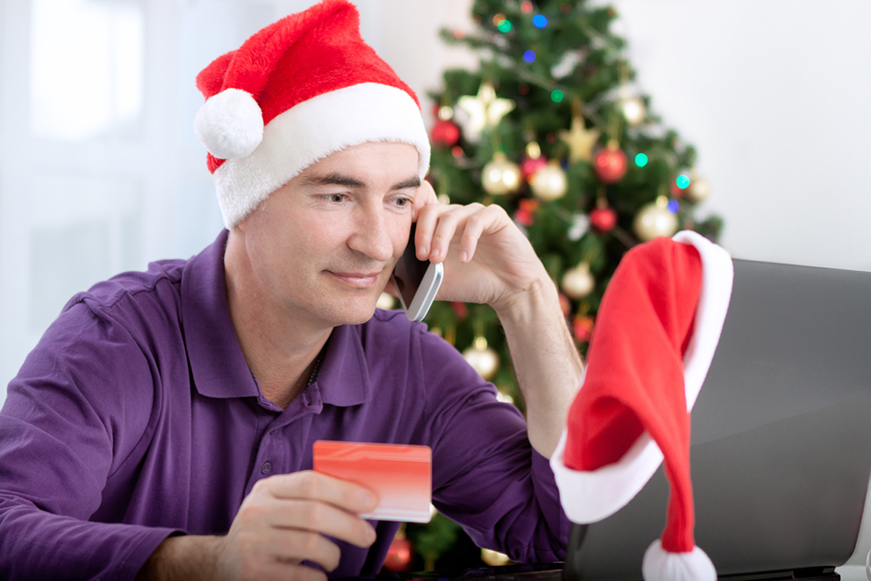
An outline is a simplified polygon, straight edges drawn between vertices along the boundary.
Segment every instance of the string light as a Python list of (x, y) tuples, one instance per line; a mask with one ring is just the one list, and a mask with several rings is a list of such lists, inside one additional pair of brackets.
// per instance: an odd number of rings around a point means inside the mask
[(533, 8), (532, 2), (528, 0), (526, 0), (521, 3), (521, 10), (522, 12), (527, 14), (532, 12)]
[(679, 175), (676, 180), (676, 184), (678, 188), (683, 189), (687, 188), (690, 182), (689, 176), (684, 175)]
[(667, 209), (670, 213), (674, 214), (678, 212), (679, 208), (679, 203), (675, 200), (670, 200), (667, 205)]
[(561, 102), (564, 98), (564, 96), (563, 92), (558, 89), (556, 89), (552, 91), (551, 96), (552, 101), (556, 102), (557, 103)]
[(524, 60), (528, 63), (531, 63), (535, 61), (536, 57), (535, 51), (529, 50), (525, 51), (525, 52), (523, 56)]
[(547, 19), (544, 15), (540, 14), (536, 14), (532, 20), (533, 25), (541, 30), (547, 26)]
[(648, 156), (644, 153), (638, 153), (635, 157), (635, 163), (637, 167), (645, 167), (649, 161)]
[(505, 19), (497, 24), (497, 28), (500, 32), (505, 33), (509, 32), (512, 28), (512, 24), (509, 20)]

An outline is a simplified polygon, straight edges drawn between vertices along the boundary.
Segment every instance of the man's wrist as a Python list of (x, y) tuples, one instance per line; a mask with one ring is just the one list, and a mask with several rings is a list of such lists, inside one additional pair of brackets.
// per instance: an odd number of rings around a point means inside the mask
[(178, 535), (168, 537), (160, 544), (136, 576), (136, 581), (162, 581), (210, 579), (216, 579), (215, 570), (217, 557), (224, 537), (210, 536)]
[(542, 314), (555, 307), (559, 311), (559, 297), (555, 286), (550, 278), (545, 275), (533, 281), (526, 287), (508, 294), (491, 304), (503, 325), (513, 322), (524, 325), (539, 319)]

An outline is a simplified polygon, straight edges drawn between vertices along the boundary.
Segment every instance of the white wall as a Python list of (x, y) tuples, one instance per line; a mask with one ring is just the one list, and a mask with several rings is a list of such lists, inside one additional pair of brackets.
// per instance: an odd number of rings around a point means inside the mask
[(724, 216), (726, 226), (722, 242), (736, 257), (871, 271), (871, 179), (868, 160), (871, 150), (871, 39), (866, 26), (871, 20), (871, 2), (860, 0), (615, 0), (621, 19), (619, 30), (630, 39), (630, 54), (641, 88), (652, 97), (653, 108), (699, 151), (698, 169), (714, 186), (708, 209)]

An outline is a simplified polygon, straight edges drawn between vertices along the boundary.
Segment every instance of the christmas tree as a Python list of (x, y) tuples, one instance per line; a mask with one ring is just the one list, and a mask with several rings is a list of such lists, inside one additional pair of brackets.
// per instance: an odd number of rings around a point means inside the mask
[[(443, 87), (430, 95), (437, 103), (431, 137), (433, 148), (430, 177), (437, 191), (454, 203), (494, 203), (503, 206), (529, 238), (561, 293), (563, 310), (580, 352), (584, 353), (595, 327), (595, 316), (605, 288), (623, 254), (634, 245), (658, 236), (670, 236), (680, 229), (692, 229), (716, 241), (723, 223), (716, 215), (701, 221), (694, 217), (697, 205), (708, 197), (709, 185), (693, 171), (697, 153), (652, 111), (650, 100), (635, 84), (635, 73), (626, 59), (626, 41), (609, 30), (617, 14), (614, 8), (563, 0), (475, 0), (472, 10), (477, 29), (473, 32), (445, 30), (441, 34), (448, 43), (462, 43), (480, 55), (479, 70), (449, 70), (443, 73)], [(524, 409), (501, 328), (493, 309), (485, 305), (435, 303), (427, 319), (431, 329), (455, 345), (482, 376), (496, 385), (502, 398)], [(405, 533), (426, 568), (444, 565), (441, 556), (462, 554), (456, 547), (469, 545), (465, 536), (443, 517), (437, 516), (428, 527), (409, 526)]]

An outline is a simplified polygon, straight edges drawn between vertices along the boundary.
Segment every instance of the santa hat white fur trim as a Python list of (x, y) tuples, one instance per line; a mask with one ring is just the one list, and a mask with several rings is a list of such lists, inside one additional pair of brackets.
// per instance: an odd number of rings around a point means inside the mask
[[(578, 471), (567, 468), (563, 462), (567, 432), (565, 428), (550, 462), (560, 493), (562, 505), (569, 519), (576, 523), (593, 523), (604, 519), (618, 511), (631, 501), (655, 473), (663, 459), (663, 455), (655, 441), (645, 431), (619, 461), (592, 471)], [(714, 355), (726, 316), (732, 289), (733, 269), (731, 258), (726, 251), (695, 232), (682, 230), (672, 240), (694, 246), (700, 254), (702, 265), (702, 285), (694, 322), (694, 332), (683, 358), (686, 403), (688, 411), (692, 409), (699, 393)]]
[(257, 102), (250, 93), (237, 89), (231, 88), (223, 91), (206, 100), (197, 113), (194, 124), (195, 134), (199, 140), (213, 156), (222, 159), (234, 159), (250, 155), (261, 142), (264, 130), (262, 112)]
[(644, 555), (642, 563), (642, 576), (645, 581), (716, 581), (718, 577), (716, 570), (711, 560), (703, 550), (696, 546), (692, 551), (684, 553), (674, 553), (666, 551), (662, 546), (659, 538), (649, 546)]
[(408, 93), (392, 86), (375, 83), (362, 83), (319, 95), (297, 105), (275, 117), (264, 129), (262, 142), (249, 156), (236, 159), (227, 159), (214, 173), (217, 194), (226, 228), (231, 229), (272, 193), (315, 162), (350, 146), (379, 141), (407, 143), (416, 147), (419, 153), (418, 175), (422, 180), (428, 170), (430, 158), (430, 145), (420, 109)]

